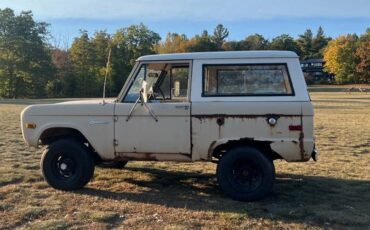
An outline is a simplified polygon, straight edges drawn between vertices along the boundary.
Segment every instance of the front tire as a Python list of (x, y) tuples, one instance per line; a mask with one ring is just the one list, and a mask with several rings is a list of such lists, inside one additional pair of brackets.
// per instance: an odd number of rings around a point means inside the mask
[(217, 177), (219, 185), (224, 192), (233, 199), (241, 201), (255, 201), (263, 198), (271, 191), (275, 177), (275, 169), (272, 161), (257, 149), (250, 147), (238, 147), (228, 151), (219, 161), (217, 168)]
[(81, 143), (71, 139), (60, 139), (50, 144), (43, 153), (41, 163), (42, 174), (49, 185), (56, 189), (63, 190), (75, 190), (84, 187), (90, 180), (94, 173), (94, 161), (87, 147)]

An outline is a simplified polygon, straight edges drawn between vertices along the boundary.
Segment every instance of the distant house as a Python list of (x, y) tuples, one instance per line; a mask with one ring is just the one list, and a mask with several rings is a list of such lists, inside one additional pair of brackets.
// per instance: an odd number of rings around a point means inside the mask
[(301, 63), (301, 67), (305, 77), (306, 81), (308, 84), (319, 83), (330, 83), (334, 81), (334, 75), (328, 73), (324, 71), (324, 65), (325, 63), (323, 59), (309, 59), (299, 62)]

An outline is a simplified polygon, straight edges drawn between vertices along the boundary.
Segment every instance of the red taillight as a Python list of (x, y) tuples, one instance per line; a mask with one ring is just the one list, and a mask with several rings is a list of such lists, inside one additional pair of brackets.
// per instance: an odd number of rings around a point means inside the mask
[(302, 131), (302, 126), (300, 125), (290, 125), (289, 128), (290, 131)]

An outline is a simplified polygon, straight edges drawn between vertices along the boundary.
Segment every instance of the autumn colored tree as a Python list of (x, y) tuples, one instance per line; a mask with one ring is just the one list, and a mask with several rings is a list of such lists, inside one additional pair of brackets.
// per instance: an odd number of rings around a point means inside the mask
[(361, 82), (366, 83), (370, 83), (370, 28), (368, 28), (365, 34), (360, 37), (358, 46), (356, 50), (356, 55), (359, 60), (359, 62), (356, 67), (356, 71), (358, 72), (359, 76)]
[(215, 51), (219, 50), (218, 46), (217, 45), (213, 40), (212, 36), (209, 35), (207, 30), (204, 30), (201, 35), (197, 35), (193, 38), (189, 40), (186, 52), (200, 52), (211, 51)]
[(109, 50), (111, 50), (111, 62), (108, 67), (107, 96), (115, 96), (120, 91), (138, 57), (145, 55), (159, 53), (169, 53), (215, 51), (225, 50), (229, 51), (244, 50), (289, 50), (297, 53), (301, 60), (324, 57), (326, 63), (325, 70), (335, 74), (337, 83), (368, 83), (370, 79), (370, 29), (358, 38), (356, 34), (341, 36), (333, 40), (325, 35), (324, 31), (320, 26), (314, 35), (309, 28), (296, 40), (287, 34), (283, 34), (274, 38), (270, 41), (259, 34), (253, 34), (240, 41), (226, 41), (230, 31), (221, 24), (217, 25), (211, 35), (206, 29), (202, 33), (188, 39), (184, 34), (168, 33), (164, 41), (160, 43), (161, 37), (143, 24), (134, 25), (117, 30), (114, 34), (110, 34), (105, 31), (96, 31), (92, 36), (86, 31), (81, 31), (80, 35), (74, 39), (70, 49), (60, 49), (57, 44), (55, 48), (49, 44), (50, 38), (46, 23), (34, 21), (32, 12), (22, 12), (17, 16), (12, 9), (0, 10), (0, 97), (15, 98), (22, 97), (96, 97), (101, 96), (107, 66), (106, 65)]
[(335, 74), (335, 78), (337, 83), (341, 84), (350, 83), (359, 83), (360, 81), (359, 76), (356, 70), (356, 66), (358, 65), (359, 61), (356, 55), (356, 50), (357, 46), (358, 36), (354, 34), (347, 34), (330, 41), (324, 51), (325, 69), (329, 72)]
[(159, 53), (181, 53), (186, 52), (188, 44), (188, 40), (186, 36), (187, 35), (182, 34), (172, 33), (168, 33), (164, 42), (159, 44), (155, 47), (156, 52)]
[(49, 80), (46, 86), (46, 93), (48, 97), (64, 97), (62, 96), (72, 97), (74, 94), (75, 83), (75, 79), (72, 72), (72, 67), (68, 51), (57, 48), (53, 48), (51, 52), (52, 52), (52, 63), (56, 69), (56, 73), (54, 76), (54, 78)]

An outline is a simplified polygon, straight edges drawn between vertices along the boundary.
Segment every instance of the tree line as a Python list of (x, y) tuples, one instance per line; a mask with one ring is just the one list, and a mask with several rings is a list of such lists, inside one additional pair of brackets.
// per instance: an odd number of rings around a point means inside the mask
[[(107, 96), (115, 96), (120, 91), (137, 58), (143, 55), (162, 53), (215, 51), (262, 50), (288, 50), (296, 52), (302, 60), (314, 58), (324, 58), (326, 62), (326, 71), (335, 74), (337, 83), (369, 83), (370, 33), (369, 28), (361, 37), (354, 34), (341, 36), (335, 39), (326, 36), (323, 30), (320, 26), (314, 34), (309, 28), (295, 39), (286, 33), (269, 40), (258, 34), (249, 35), (244, 39), (237, 41), (228, 41), (229, 31), (220, 23), (210, 34), (206, 29), (201, 33), (190, 38), (183, 34), (170, 33), (162, 40), (158, 33), (151, 30), (143, 24), (133, 25), (119, 29), (112, 35), (103, 30), (96, 31), (91, 37), (87, 31), (81, 30), (79, 36), (74, 39), (70, 47), (64, 49), (50, 43), (51, 37), (47, 23), (34, 21), (32, 11), (25, 11), (16, 16), (12, 9), (7, 8), (0, 11), (0, 97), (9, 98), (22, 98), (29, 97), (33, 98), (52, 97), (101, 97), (105, 73), (108, 67)], [(106, 66), (108, 50), (111, 49), (111, 60), (110, 65)]]

